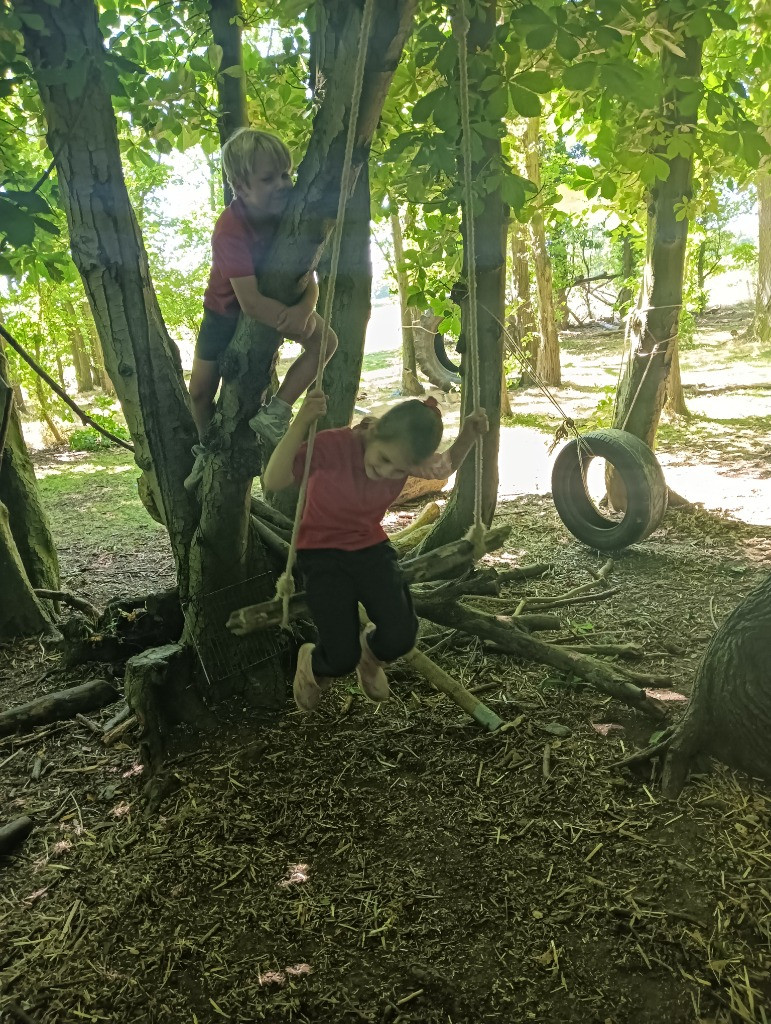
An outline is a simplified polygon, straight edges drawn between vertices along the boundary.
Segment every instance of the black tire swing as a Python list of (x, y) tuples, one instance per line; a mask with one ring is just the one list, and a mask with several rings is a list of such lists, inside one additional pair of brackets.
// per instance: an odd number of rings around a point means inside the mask
[[(645, 539), (659, 526), (666, 511), (668, 490), (661, 467), (651, 449), (636, 436), (623, 430), (607, 428), (589, 432), (571, 440), (561, 449), (555, 461), (552, 473), (552, 494), (555, 507), (564, 525), (578, 540), (599, 551), (616, 551)], [(626, 489), (626, 511), (620, 521), (604, 515), (589, 495), (586, 485), (587, 470), (594, 458), (602, 458), (612, 465)]]

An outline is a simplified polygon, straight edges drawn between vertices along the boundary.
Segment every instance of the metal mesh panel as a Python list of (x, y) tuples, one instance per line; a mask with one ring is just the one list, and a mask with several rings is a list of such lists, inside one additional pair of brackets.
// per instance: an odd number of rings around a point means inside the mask
[(258, 585), (270, 577), (270, 573), (264, 573), (216, 591), (192, 596), (183, 608), (186, 621), (203, 617), (207, 625), (204, 635), (195, 640), (196, 651), (209, 684), (243, 673), (277, 656), (286, 647), (286, 640), (279, 629), (261, 630), (239, 637), (227, 630), (226, 624), (232, 612), (247, 605), (255, 603), (255, 594), (263, 589)]

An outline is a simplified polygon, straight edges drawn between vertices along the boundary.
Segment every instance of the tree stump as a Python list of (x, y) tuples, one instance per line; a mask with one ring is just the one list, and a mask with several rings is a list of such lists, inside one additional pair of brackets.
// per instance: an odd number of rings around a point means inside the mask
[[(684, 786), (690, 766), (699, 755), (711, 756), (732, 767), (771, 781), (771, 678), (771, 575), (736, 607), (713, 636), (698, 669), (689, 705), (666, 745), (662, 782), (663, 794), (676, 799)], [(647, 752), (653, 757), (656, 748)]]

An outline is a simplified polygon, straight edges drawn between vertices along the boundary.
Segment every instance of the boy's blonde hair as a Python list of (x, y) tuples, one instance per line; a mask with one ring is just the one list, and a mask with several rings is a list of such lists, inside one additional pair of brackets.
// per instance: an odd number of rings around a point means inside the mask
[(292, 167), (292, 158), (288, 147), (276, 136), (270, 133), (249, 127), (244, 127), (236, 130), (225, 143), (221, 152), (223, 170), (233, 190), (238, 195), (240, 188), (248, 185), (255, 172), (255, 164), (259, 158), (266, 157), (272, 160), (278, 168), (289, 171)]

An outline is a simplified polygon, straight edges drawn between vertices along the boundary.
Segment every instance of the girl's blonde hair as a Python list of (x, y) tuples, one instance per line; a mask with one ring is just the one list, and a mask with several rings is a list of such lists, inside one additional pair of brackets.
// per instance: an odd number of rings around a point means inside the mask
[(292, 170), (292, 159), (290, 151), (283, 141), (271, 133), (248, 127), (244, 127), (236, 130), (225, 143), (221, 152), (223, 170), (233, 190), (237, 195), (241, 187), (247, 186), (255, 173), (255, 165), (258, 159), (267, 157), (273, 161), (279, 170)]

